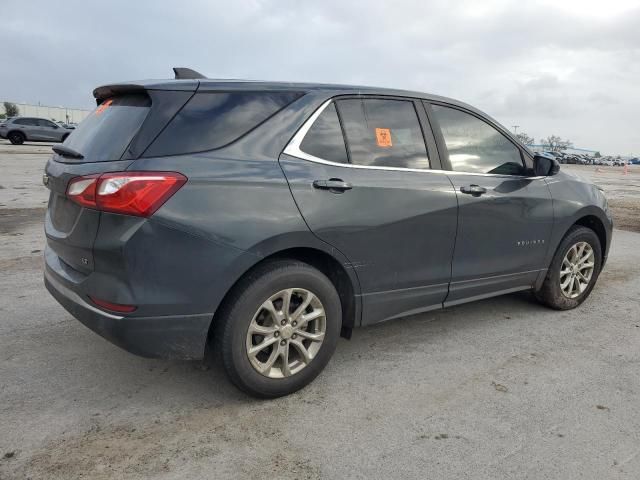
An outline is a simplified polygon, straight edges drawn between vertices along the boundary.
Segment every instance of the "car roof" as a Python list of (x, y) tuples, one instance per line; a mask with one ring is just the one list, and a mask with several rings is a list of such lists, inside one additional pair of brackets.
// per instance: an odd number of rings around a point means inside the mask
[(356, 85), (321, 83), (299, 82), (273, 81), (242, 79), (210, 79), (151, 79), (135, 81), (120, 82), (101, 86), (96, 88), (93, 93), (96, 99), (101, 100), (125, 91), (161, 90), (200, 91), (228, 91), (283, 90), (296, 90), (308, 93), (314, 92), (339, 95), (360, 94), (396, 96), (409, 97), (442, 102), (457, 105), (486, 115), (472, 106), (460, 101), (447, 97), (416, 91), (383, 87)]

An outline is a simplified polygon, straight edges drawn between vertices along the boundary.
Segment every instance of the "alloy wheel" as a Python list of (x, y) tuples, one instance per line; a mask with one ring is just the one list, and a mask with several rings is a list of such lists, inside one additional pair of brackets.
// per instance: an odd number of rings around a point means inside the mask
[(246, 350), (250, 363), (256, 371), (269, 378), (284, 378), (298, 373), (310, 363), (320, 350), (326, 333), (326, 315), (323, 305), (313, 292), (302, 288), (289, 288), (276, 293), (265, 301), (254, 315), (247, 331), (246, 342)]
[(560, 287), (564, 296), (572, 299), (577, 297), (583, 293), (587, 288), (592, 278), (594, 270), (595, 262), (594, 251), (590, 244), (586, 242), (578, 242), (571, 247), (566, 254), (563, 260), (560, 271)]

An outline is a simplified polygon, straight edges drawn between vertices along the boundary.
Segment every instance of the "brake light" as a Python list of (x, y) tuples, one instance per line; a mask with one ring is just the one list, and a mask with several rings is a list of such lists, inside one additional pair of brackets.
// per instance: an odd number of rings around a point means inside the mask
[(73, 178), (70, 182), (67, 189), (67, 197), (81, 206), (109, 212), (136, 216), (149, 217), (186, 183), (187, 178), (178, 172), (117, 172)]

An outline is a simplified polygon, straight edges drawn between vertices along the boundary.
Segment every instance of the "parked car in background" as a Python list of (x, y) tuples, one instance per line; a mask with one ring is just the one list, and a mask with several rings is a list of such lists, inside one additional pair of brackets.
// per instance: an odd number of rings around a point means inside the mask
[(633, 158), (629, 160), (629, 165), (640, 165), (640, 158)]
[(14, 145), (19, 145), (27, 141), (63, 142), (68, 137), (72, 130), (59, 125), (52, 121), (43, 118), (27, 117), (14, 117), (0, 122), (0, 137), (7, 139)]
[(312, 381), (328, 363), (340, 335), (349, 337), (353, 328), (521, 290), (533, 291), (542, 304), (561, 310), (578, 307), (589, 295), (605, 262), (611, 241), (612, 221), (603, 192), (588, 181), (563, 173), (554, 157), (533, 156), (509, 131), (481, 111), (453, 99), (402, 90), (334, 85), (210, 80), (196, 75), (178, 80), (143, 81), (102, 86), (93, 91), (99, 105), (62, 145), (55, 145), (42, 179), (51, 193), (46, 216), (45, 283), (51, 294), (79, 321), (121, 347), (143, 356), (202, 359), (207, 348), (218, 352), (229, 378), (241, 389), (258, 397), (275, 397), (292, 393)]

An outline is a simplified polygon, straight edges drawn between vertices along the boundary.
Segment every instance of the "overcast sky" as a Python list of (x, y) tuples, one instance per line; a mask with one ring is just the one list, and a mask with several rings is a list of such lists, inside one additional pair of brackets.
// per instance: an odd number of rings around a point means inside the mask
[(411, 89), (458, 98), (482, 109), (509, 128), (515, 124), (537, 140), (553, 133), (572, 140), (577, 147), (597, 149), (609, 154), (640, 154), (640, 0), (471, 0), (467, 1), (425, 0), (318, 0), (154, 1), (112, 0), (97, 3), (83, 0), (2, 0), (0, 30), (0, 100), (93, 108), (91, 92), (95, 86), (120, 80), (172, 77), (172, 66), (189, 66), (211, 77), (350, 83)]

